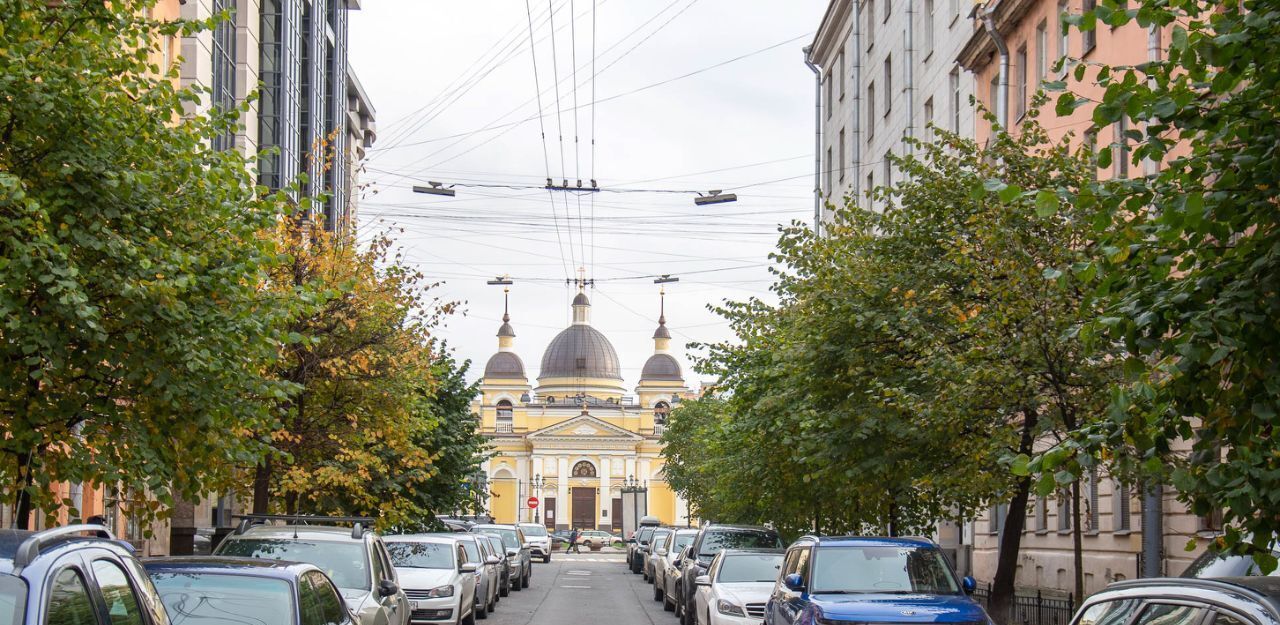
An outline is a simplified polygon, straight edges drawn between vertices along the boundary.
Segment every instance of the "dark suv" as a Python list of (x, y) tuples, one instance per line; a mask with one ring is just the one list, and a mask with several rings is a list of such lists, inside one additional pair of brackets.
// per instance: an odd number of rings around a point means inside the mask
[[(125, 622), (149, 625), (168, 625), (169, 621), (160, 597), (142, 566), (125, 545), (113, 539), (102, 525), (73, 525), (36, 532), (0, 529), (0, 623), (31, 625), (48, 623)], [(106, 538), (83, 536), (87, 531)]]
[(724, 549), (770, 549), (786, 547), (775, 531), (764, 527), (720, 524), (709, 524), (702, 528), (688, 548), (688, 557), (683, 558), (680, 569), (680, 581), (676, 589), (675, 609), (682, 625), (694, 625), (695, 594), (696, 588), (694, 581), (697, 577), (706, 574), (715, 555)]

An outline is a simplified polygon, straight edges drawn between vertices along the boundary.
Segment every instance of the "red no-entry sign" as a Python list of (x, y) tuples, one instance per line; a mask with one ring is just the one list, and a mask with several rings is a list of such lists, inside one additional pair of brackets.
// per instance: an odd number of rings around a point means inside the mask
[(539, 503), (538, 498), (534, 497), (529, 497), (526, 503), (529, 508), (537, 508)]

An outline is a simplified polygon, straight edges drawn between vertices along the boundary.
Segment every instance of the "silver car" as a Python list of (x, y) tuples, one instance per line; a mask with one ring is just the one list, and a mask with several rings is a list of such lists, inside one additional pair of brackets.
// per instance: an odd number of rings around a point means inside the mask
[(386, 547), (409, 600), (411, 609), (410, 622), (414, 624), (440, 623), (469, 625), (475, 621), (477, 564), (469, 562), (462, 543), (448, 536), (422, 535), (399, 535), (385, 537)]
[(536, 523), (521, 523), (517, 525), (522, 531), (530, 549), (532, 558), (540, 558), (543, 563), (550, 563), (551, 559), (551, 539), (546, 529), (546, 527)]
[(530, 550), (526, 543), (523, 532), (518, 526), (497, 524), (482, 524), (473, 526), (469, 532), (489, 534), (496, 536), (501, 540), (507, 555), (512, 561), (514, 572), (511, 581), (511, 589), (517, 590), (529, 587), (532, 570)]
[(496, 605), (499, 594), (499, 568), (500, 560), (491, 552), (491, 548), (488, 542), (468, 533), (455, 533), (446, 535), (453, 538), (464, 548), (469, 562), (477, 564), (476, 588), (475, 601), (477, 618), (486, 619), (489, 613)]
[(658, 552), (659, 560), (654, 567), (654, 599), (663, 603), (664, 610), (672, 612), (675, 608), (677, 583), (680, 577), (680, 566), (684, 552), (693, 541), (699, 531), (695, 528), (679, 529), (668, 535)]
[(505, 597), (509, 595), (511, 588), (511, 584), (514, 567), (512, 563), (512, 559), (507, 555), (500, 538), (491, 534), (482, 534), (478, 533), (474, 535), (484, 539), (489, 543), (495, 555), (500, 559), (499, 568), (499, 597)]
[(408, 625), (410, 616), (409, 602), (399, 585), (398, 576), (381, 538), (374, 532), (357, 523), (354, 528), (310, 525), (242, 525), (232, 534), (226, 537), (215, 551), (215, 555), (250, 557), (303, 562), (315, 565), (325, 572), (339, 589), (361, 625)]
[(672, 534), (674, 530), (670, 528), (656, 528), (650, 538), (650, 542), (649, 547), (645, 553), (645, 558), (642, 567), (642, 575), (644, 580), (651, 583), (654, 582), (654, 574), (657, 562), (660, 559), (658, 553), (659, 549), (665, 542), (668, 536)]

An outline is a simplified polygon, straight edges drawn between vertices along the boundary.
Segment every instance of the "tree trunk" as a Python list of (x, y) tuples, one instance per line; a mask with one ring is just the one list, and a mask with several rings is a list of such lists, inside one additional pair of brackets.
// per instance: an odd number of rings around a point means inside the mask
[(1080, 483), (1078, 479), (1072, 483), (1072, 492), (1073, 552), (1073, 565), (1075, 569), (1074, 582), (1074, 598), (1078, 600), (1084, 597), (1084, 577), (1083, 564), (1081, 498)]
[(31, 530), (30, 524), (31, 508), (31, 499), (28, 490), (32, 482), (32, 471), (31, 467), (32, 455), (27, 453), (18, 454), (18, 461), (19, 479), (16, 490), (16, 496), (14, 504), (14, 523), (16, 528), (20, 530)]
[(268, 458), (262, 461), (255, 469), (252, 514), (269, 514), (269, 503), (270, 495), (269, 491), (272, 471), (271, 460)]
[[(1032, 479), (1029, 475), (1017, 480), (1013, 497), (1001, 526), (996, 571), (990, 593), (988, 609), (989, 614), (997, 623), (1006, 624), (1011, 622), (1018, 559)], [(1019, 452), (1029, 454), (1033, 452), (1034, 439), (1038, 422), (1038, 412), (1034, 409), (1023, 409), (1024, 418), (1020, 432)]]
[(898, 510), (895, 497), (895, 500), (891, 500), (889, 504), (888, 519), (888, 535), (891, 537), (896, 537), (899, 535)]

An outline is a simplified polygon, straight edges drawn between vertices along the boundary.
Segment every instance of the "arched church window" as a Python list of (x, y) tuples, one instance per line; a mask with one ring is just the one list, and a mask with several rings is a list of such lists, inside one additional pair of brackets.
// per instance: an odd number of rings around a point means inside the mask
[(504, 399), (497, 402), (496, 422), (497, 426), (500, 430), (510, 430), (513, 422), (513, 408), (512, 403), (508, 400)]
[(656, 404), (654, 410), (654, 419), (656, 425), (665, 425), (670, 412), (670, 406), (667, 402), (663, 401)]
[(579, 461), (574, 466), (572, 472), (573, 477), (590, 478), (597, 477), (596, 469), (594, 465), (587, 461)]

